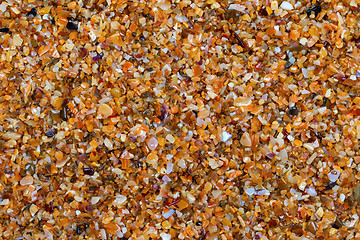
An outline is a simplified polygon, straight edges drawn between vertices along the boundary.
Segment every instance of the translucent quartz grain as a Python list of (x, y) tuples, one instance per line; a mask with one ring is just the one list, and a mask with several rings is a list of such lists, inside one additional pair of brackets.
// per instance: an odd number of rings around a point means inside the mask
[(340, 174), (340, 171), (336, 169), (332, 170), (331, 170), (328, 175), (330, 181), (333, 182), (337, 182), (335, 181), (339, 178)]
[(243, 145), (248, 147), (251, 146), (251, 140), (250, 136), (248, 132), (245, 132), (241, 137), (240, 143)]
[(20, 185), (24, 186), (33, 184), (34, 179), (33, 178), (33, 177), (28, 175), (28, 176), (23, 177), (20, 181)]
[(155, 150), (157, 148), (158, 144), (158, 140), (156, 138), (152, 137), (153, 138), (150, 138), (147, 144), (150, 150)]
[(98, 109), (98, 113), (102, 115), (102, 116), (106, 118), (112, 115), (113, 114), (113, 110), (112, 109), (108, 104), (104, 103), (100, 104), (100, 105)]

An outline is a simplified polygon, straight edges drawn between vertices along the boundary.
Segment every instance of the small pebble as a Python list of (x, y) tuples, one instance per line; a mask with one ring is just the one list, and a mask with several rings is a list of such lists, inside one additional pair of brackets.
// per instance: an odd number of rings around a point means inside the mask
[(228, 20), (233, 19), (233, 23), (234, 23), (238, 22), (241, 16), (240, 12), (234, 9), (230, 9), (226, 11), (225, 14), (225, 19)]
[(316, 192), (315, 188), (312, 187), (308, 187), (306, 190), (307, 194), (311, 196), (317, 196), (317, 192)]
[(111, 89), (111, 94), (114, 98), (118, 98), (121, 97), (122, 93), (121, 95), (121, 91), (120, 88), (116, 87)]
[(311, 221), (310, 220), (307, 224), (307, 231), (308, 229), (311, 233), (315, 234), (318, 228), (318, 226), (315, 222)]
[(27, 14), (28, 17), (33, 18), (37, 15), (37, 11), (36, 8), (32, 8)]
[(52, 137), (56, 134), (56, 130), (52, 129), (51, 129), (47, 130), (47, 131), (45, 135), (48, 137)]
[(95, 172), (93, 168), (84, 168), (83, 170), (84, 174), (92, 176), (92, 174), (93, 176)]
[(285, 10), (293, 10), (293, 5), (290, 3), (286, 1), (283, 1), (280, 6), (280, 8), (284, 9)]
[(86, 48), (80, 48), (80, 52), (79, 57), (82, 59), (84, 59), (88, 56), (89, 52)]
[(269, 226), (276, 226), (277, 224), (276, 220), (273, 219), (268, 222)]
[(331, 190), (334, 186), (338, 185), (334, 182), (332, 182), (326, 186), (325, 190)]
[(77, 30), (78, 28), (78, 26), (72, 22), (68, 22), (66, 26), (69, 30)]
[(32, 176), (28, 175), (26, 176), (20, 180), (20, 185), (23, 186), (29, 185), (33, 184), (33, 180), (34, 180)]
[(4, 28), (0, 28), (0, 32), (7, 33), (11, 30), (10, 29), (6, 27)]
[(107, 118), (113, 114), (113, 111), (111, 107), (105, 103), (103, 103), (99, 106), (98, 111), (98, 113), (102, 115), (103, 116), (105, 117), (103, 118)]
[(33, 216), (38, 212), (39, 208), (36, 206), (38, 205), (32, 204), (29, 209), (31, 215)]
[(68, 104), (68, 100), (66, 99), (65, 99), (62, 104), (62, 107), (60, 111), (60, 117), (62, 121), (67, 121), (68, 119), (68, 112), (69, 110), (67, 104)]
[(245, 146), (250, 147), (252, 142), (251, 143), (251, 139), (250, 136), (248, 132), (245, 132), (242, 136), (240, 140), (240, 143)]
[(255, 189), (253, 188), (249, 188), (245, 189), (245, 192), (250, 196), (254, 195), (255, 193)]
[(45, 211), (50, 212), (48, 213), (53, 213), (54, 209), (53, 204), (51, 201), (49, 204), (45, 204), (45, 208), (44, 206)]
[(340, 175), (340, 171), (336, 169), (335, 169), (331, 171), (330, 171), (328, 175), (330, 182), (336, 182)]
[(315, 17), (320, 13), (322, 9), (321, 6), (316, 6), (312, 8), (311, 8), (306, 11), (308, 17), (310, 17), (312, 13), (313, 11), (315, 15)]
[(158, 145), (158, 140), (156, 138), (152, 137), (153, 138), (150, 138), (148, 143), (147, 144), (149, 148), (151, 151), (156, 149)]
[(81, 226), (77, 226), (76, 230), (76, 234), (79, 235), (81, 235), (82, 231), (82, 230)]
[(290, 68), (292, 65), (293, 64), (289, 61), (287, 61), (285, 65), (285, 68)]
[(289, 109), (289, 115), (292, 116), (298, 115), (299, 111), (300, 110), (296, 107), (293, 107)]
[(222, 131), (222, 136), (221, 140), (222, 142), (226, 142), (231, 139), (232, 135), (225, 131)]
[(30, 163), (27, 163), (25, 166), (25, 171), (26, 171), (31, 175), (33, 175), (35, 173), (35, 169), (34, 164)]
[(175, 142), (175, 138), (170, 134), (169, 133), (166, 137), (166, 140), (170, 142), (170, 143), (174, 143)]
[(332, 224), (332, 228), (333, 227), (336, 229), (340, 229), (341, 228), (343, 224), (341, 220), (338, 218), (336, 218), (336, 221)]
[(235, 105), (240, 107), (244, 107), (248, 106), (252, 103), (252, 99), (248, 97), (240, 97), (235, 100)]
[(92, 58), (93, 62), (96, 62), (102, 58), (103, 54), (102, 52), (100, 53), (96, 53), (96, 55)]
[(160, 236), (162, 239), (163, 240), (170, 240), (171, 239), (171, 235), (169, 234), (167, 234), (163, 232), (160, 234)]
[(355, 186), (353, 190), (352, 197), (353, 197), (355, 201), (360, 201), (360, 185), (356, 185), (358, 186)]

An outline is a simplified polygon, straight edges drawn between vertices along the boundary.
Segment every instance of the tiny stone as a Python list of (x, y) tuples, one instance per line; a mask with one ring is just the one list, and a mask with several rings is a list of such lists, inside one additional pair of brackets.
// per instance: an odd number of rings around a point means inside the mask
[(175, 138), (170, 134), (169, 133), (166, 137), (166, 138), (170, 143), (174, 143), (175, 142)]
[(96, 55), (92, 58), (93, 62), (95, 62), (102, 58), (103, 54), (102, 52), (100, 53), (96, 53)]
[(93, 168), (84, 168), (83, 170), (84, 174), (92, 176), (92, 174), (93, 176), (95, 172)]
[(345, 198), (346, 198), (344, 194), (340, 194), (339, 199), (341, 202), (344, 202)]
[(66, 101), (64, 101), (62, 105), (62, 107), (60, 111), (60, 116), (61, 120), (66, 121), (68, 120), (68, 110), (70, 109), (68, 109)]
[(45, 208), (44, 206), (45, 211), (50, 212), (48, 213), (53, 213), (54, 209), (53, 204), (51, 201), (49, 204), (45, 204)]
[(68, 22), (66, 26), (69, 30), (77, 30), (78, 28), (79, 27), (75, 24), (71, 22)]
[(215, 159), (211, 158), (209, 160), (209, 166), (213, 169), (217, 169), (215, 168), (219, 167), (219, 165), (217, 161)]
[(238, 4), (230, 4), (228, 9), (231, 10), (229, 9), (233, 9), (239, 11), (244, 11), (246, 9), (245, 6)]
[(80, 52), (79, 57), (83, 59), (84, 59), (88, 56), (89, 52), (86, 48), (80, 48)]
[(228, 9), (225, 13), (225, 19), (228, 20), (233, 19), (233, 23), (235, 23), (239, 21), (241, 15), (240, 12), (234, 9)]
[(307, 231), (308, 229), (311, 233), (315, 234), (318, 228), (317, 224), (315, 222), (311, 221), (310, 220), (307, 224)]
[(76, 230), (76, 234), (79, 235), (81, 235), (82, 231), (82, 230), (81, 226), (77, 226)]
[(210, 111), (206, 109), (202, 109), (202, 110), (198, 112), (198, 117), (201, 119), (203, 119), (209, 116), (210, 112)]
[(297, 107), (293, 107), (289, 109), (289, 114), (290, 116), (294, 116), (298, 114), (299, 113), (299, 109)]
[(241, 107), (249, 106), (252, 102), (251, 98), (245, 97), (240, 97), (235, 100), (235, 105)]
[(305, 46), (308, 41), (306, 38), (301, 38), (299, 42), (301, 42), (299, 43)]
[(35, 173), (35, 169), (34, 164), (30, 163), (27, 163), (25, 166), (25, 171), (27, 171), (31, 174), (29, 175), (33, 175)]
[(298, 185), (300, 186), (298, 186), (301, 191), (305, 191), (304, 190), (306, 186), (306, 182), (302, 182)]
[(317, 196), (317, 193), (315, 189), (316, 188), (310, 187), (306, 189), (306, 192), (311, 196)]
[(111, 107), (105, 103), (103, 103), (99, 106), (98, 111), (98, 113), (104, 116), (104, 118), (107, 118), (113, 114), (113, 111)]
[(354, 187), (352, 195), (355, 201), (359, 201), (360, 199), (360, 185), (358, 185)]
[(222, 131), (222, 136), (221, 141), (223, 142), (227, 142), (232, 136), (232, 135), (225, 131)]
[(306, 11), (308, 17), (310, 17), (310, 16), (314, 11), (315, 17), (320, 13), (322, 9), (321, 6), (316, 6), (312, 8), (311, 8)]
[(255, 193), (255, 189), (253, 188), (249, 188), (245, 189), (245, 192), (250, 196), (254, 195)]
[(302, 145), (308, 150), (312, 152), (313, 150), (314, 152), (314, 149), (313, 144), (309, 143), (306, 143)]
[(4, 199), (0, 201), (0, 206), (3, 206), (9, 204), (10, 200), (8, 199)]
[(34, 180), (32, 176), (28, 175), (24, 177), (20, 180), (20, 185), (23, 186), (29, 185), (33, 184), (33, 180)]
[(292, 4), (286, 1), (283, 1), (280, 6), (280, 8), (284, 9), (285, 10), (293, 10), (293, 8)]
[(114, 201), (114, 205), (119, 207), (124, 204), (126, 203), (127, 199), (127, 197), (122, 195), (117, 195), (115, 200)]
[(335, 182), (333, 182), (329, 183), (326, 187), (325, 190), (330, 190), (337, 185)]
[(11, 30), (10, 29), (6, 27), (4, 28), (0, 28), (0, 32), (7, 33)]
[(104, 141), (104, 145), (109, 149), (111, 149), (109, 150), (113, 149), (113, 145), (111, 141), (111, 139), (110, 141), (107, 137)]
[(250, 147), (251, 145), (251, 140), (250, 136), (248, 132), (245, 132), (242, 136), (240, 140), (240, 143), (245, 146)]
[(92, 197), (90, 202), (92, 203), (90, 204), (94, 204), (93, 205), (97, 203), (98, 203), (101, 198), (102, 197)]
[(171, 4), (165, 2), (163, 3), (159, 6), (162, 10), (164, 10), (165, 11), (171, 8)]
[(27, 14), (28, 17), (33, 18), (37, 15), (37, 11), (36, 8), (32, 8)]
[(281, 52), (281, 48), (279, 47), (275, 47), (274, 50), (275, 53), (278, 54)]
[(274, 10), (278, 9), (278, 1), (271, 1), (271, 9)]
[(39, 209), (37, 206), (38, 205), (32, 204), (29, 210), (30, 210), (31, 215), (34, 216)]
[(147, 144), (149, 148), (151, 151), (156, 149), (158, 145), (158, 140), (156, 138), (152, 137), (153, 138), (150, 138), (148, 143)]
[(285, 65), (285, 68), (290, 68), (292, 65), (293, 64), (289, 61), (287, 61)]
[(340, 175), (340, 171), (336, 169), (335, 169), (331, 171), (330, 171), (328, 175), (330, 182), (336, 182)]
[(122, 97), (121, 96), (121, 92), (120, 88), (116, 88), (118, 87), (111, 89), (111, 95), (116, 98)]
[(171, 239), (171, 235), (169, 234), (165, 234), (167, 233), (162, 232), (160, 235), (162, 239), (163, 240), (170, 240)]
[(276, 226), (277, 224), (276, 220), (273, 219), (268, 222), (269, 226)]
[(351, 208), (356, 202), (353, 196), (351, 194), (347, 199), (347, 203), (348, 203)]
[(48, 137), (52, 137), (56, 134), (56, 130), (52, 129), (51, 129), (47, 130), (47, 131), (45, 135)]
[(343, 224), (339, 218), (336, 218), (336, 221), (331, 225), (336, 229), (340, 229), (341, 228)]

